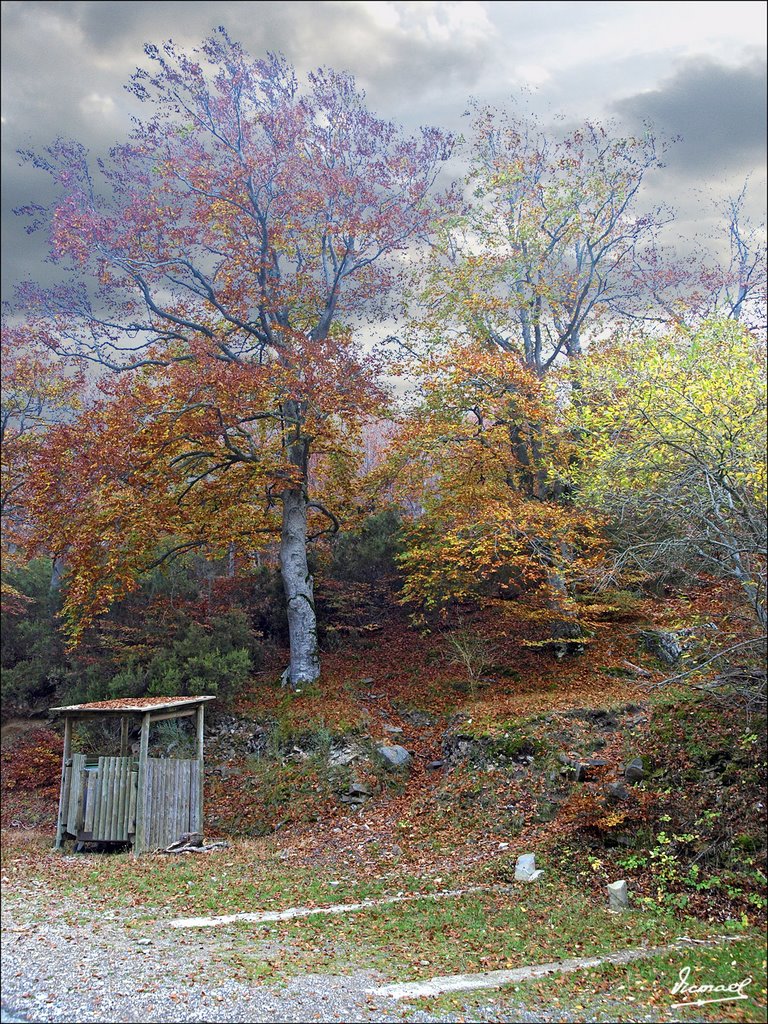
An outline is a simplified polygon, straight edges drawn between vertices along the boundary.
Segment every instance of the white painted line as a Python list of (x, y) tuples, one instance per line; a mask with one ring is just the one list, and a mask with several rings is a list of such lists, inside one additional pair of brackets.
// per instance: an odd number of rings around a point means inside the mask
[(267, 923), (287, 920), (321, 914), (339, 914), (358, 911), (374, 907), (425, 899), (436, 899), (462, 896), (477, 892), (495, 892), (504, 891), (505, 887), (474, 886), (459, 890), (449, 890), (423, 894), (401, 895), (376, 899), (369, 899), (353, 904), (341, 904), (324, 907), (297, 907), (279, 911), (271, 911), (252, 913), (242, 913), (212, 917), (195, 917), (175, 919), (169, 922), (172, 928), (192, 928), (211, 927), (238, 922)]
[(420, 982), (392, 984), (366, 990), (367, 994), (398, 999), (410, 999), (435, 996), (449, 992), (492, 989), (505, 985), (557, 973), (569, 972), (611, 963), (623, 964), (634, 960), (647, 958), (684, 947), (675, 944), (652, 948), (630, 949), (599, 956), (564, 960), (514, 969), (436, 977)]

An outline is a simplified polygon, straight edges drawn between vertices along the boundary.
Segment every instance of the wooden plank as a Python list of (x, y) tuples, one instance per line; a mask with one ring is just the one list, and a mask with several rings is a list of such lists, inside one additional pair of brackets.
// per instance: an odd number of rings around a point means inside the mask
[(198, 825), (196, 831), (203, 832), (203, 808), (204, 762), (204, 722), (205, 706), (202, 704), (198, 707), (196, 736), (197, 742), (198, 783), (197, 794), (197, 809)]
[(146, 771), (148, 756), (149, 726), (150, 726), (149, 714), (144, 714), (142, 721), (139, 755), (138, 772), (138, 786), (136, 824), (134, 851), (137, 855), (143, 853), (145, 848), (147, 800), (146, 787)]
[(145, 848), (147, 848), (150, 841), (152, 830), (152, 816), (154, 812), (154, 795), (157, 789), (157, 781), (154, 762), (154, 759), (148, 759), (146, 769), (145, 793), (143, 797), (146, 816), (145, 841)]
[(68, 792), (66, 788), (66, 769), (71, 756), (71, 745), (72, 725), (71, 720), (68, 716), (65, 720), (62, 762), (62, 772), (60, 788), (59, 810), (55, 843), (55, 848), (60, 849), (62, 845), (64, 826), (67, 816)]
[(121, 841), (126, 841), (128, 836), (128, 818), (129, 790), (131, 783), (131, 758), (127, 756), (121, 756), (120, 761), (119, 788), (119, 795), (117, 807), (117, 838)]
[(124, 757), (115, 758), (116, 764), (116, 789), (113, 816), (113, 833), (116, 840), (120, 841), (125, 838), (124, 813), (126, 790), (126, 772), (128, 759)]
[(183, 833), (187, 831), (186, 823), (183, 816), (183, 780), (185, 773), (185, 764), (181, 759), (175, 759), (174, 764), (175, 784), (173, 798), (173, 816), (174, 824), (173, 831), (175, 834), (173, 841), (179, 838)]
[(105, 774), (101, 758), (99, 758), (96, 771), (92, 776), (90, 783), (93, 789), (94, 807), (94, 820), (93, 833), (96, 840), (100, 839), (101, 835), (101, 825), (103, 814), (103, 790), (105, 779)]
[(181, 783), (179, 800), (180, 806), (180, 822), (183, 826), (181, 832), (188, 832), (192, 830), (191, 825), (190, 802), (191, 791), (192, 769), (195, 763), (193, 760), (185, 760), (183, 764), (182, 785)]
[(163, 762), (159, 759), (153, 759), (152, 769), (153, 773), (153, 784), (151, 798), (151, 842), (147, 848), (153, 850), (160, 846), (164, 821), (163, 820), (165, 807), (166, 775), (163, 769)]
[(111, 828), (111, 822), (114, 799), (114, 759), (111, 757), (104, 757), (103, 761), (105, 773), (104, 802), (102, 826), (102, 839), (108, 841), (112, 839)]
[(138, 772), (132, 767), (130, 772), (129, 795), (129, 803), (127, 821), (127, 827), (128, 839), (132, 836), (135, 838), (136, 828), (136, 817), (138, 782)]
[(116, 809), (115, 804), (118, 794), (117, 783), (118, 759), (114, 757), (105, 758), (108, 768), (108, 789), (105, 814), (104, 836), (105, 840), (113, 841), (115, 838), (115, 825)]
[(121, 717), (120, 725), (121, 723), (120, 742), (120, 755), (125, 758), (129, 753), (128, 746), (128, 738), (129, 734), (128, 721), (128, 717), (125, 715)]
[(175, 841), (177, 802), (178, 768), (179, 761), (176, 758), (167, 760), (167, 766), (169, 782), (169, 790), (167, 796), (166, 840), (163, 845), (166, 846), (171, 842)]
[(199, 765), (196, 760), (191, 763), (190, 780), (190, 831), (195, 832), (201, 831), (199, 820), (199, 786), (198, 781)]
[(87, 758), (82, 754), (71, 754), (71, 770), (70, 779), (69, 802), (66, 823), (66, 832), (75, 836), (82, 826), (82, 821), (78, 819), (78, 809), (84, 805), (85, 795), (82, 791), (85, 785), (83, 774)]
[(125, 800), (125, 764), (126, 758), (122, 757), (115, 757), (115, 795), (113, 805), (112, 824), (111, 829), (115, 841), (119, 841), (123, 840), (124, 828), (123, 816)]
[(86, 788), (87, 782), (86, 777), (87, 773), (84, 767), (79, 771), (80, 779), (80, 783), (76, 807), (73, 834), (77, 835), (82, 831), (84, 822), (84, 804), (86, 796)]
[(172, 827), (171, 817), (172, 813), (174, 770), (174, 764), (172, 760), (165, 759), (160, 762), (164, 780), (163, 799), (161, 807), (161, 826), (157, 847), (164, 847), (168, 845), (167, 836), (171, 833)]
[(98, 771), (87, 770), (84, 777), (85, 797), (85, 807), (84, 830), (93, 834), (95, 814), (98, 806)]
[(171, 711), (159, 714), (152, 714), (151, 719), (152, 723), (170, 719), (174, 719), (194, 716), (198, 713), (196, 708), (177, 711)]

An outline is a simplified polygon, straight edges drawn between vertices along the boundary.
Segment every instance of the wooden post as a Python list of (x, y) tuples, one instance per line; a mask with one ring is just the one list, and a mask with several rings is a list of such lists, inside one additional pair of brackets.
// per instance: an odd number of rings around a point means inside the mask
[(124, 757), (128, 755), (128, 716), (121, 716), (121, 723), (120, 746), (120, 756)]
[(60, 849), (62, 845), (64, 828), (64, 822), (66, 815), (66, 805), (69, 795), (66, 791), (67, 770), (67, 763), (71, 758), (72, 719), (68, 714), (65, 718), (63, 755), (62, 760), (62, 775), (60, 787), (60, 798), (55, 845), (54, 849)]
[(143, 853), (146, 840), (146, 828), (150, 794), (146, 793), (147, 781), (147, 771), (150, 719), (150, 715), (147, 711), (142, 717), (138, 770), (138, 787), (136, 809), (136, 828), (134, 844), (134, 855)]
[(205, 705), (201, 702), (197, 711), (197, 718), (196, 722), (197, 728), (196, 734), (197, 744), (198, 782), (197, 821), (192, 824), (192, 831), (203, 832), (203, 802), (204, 780), (204, 717)]

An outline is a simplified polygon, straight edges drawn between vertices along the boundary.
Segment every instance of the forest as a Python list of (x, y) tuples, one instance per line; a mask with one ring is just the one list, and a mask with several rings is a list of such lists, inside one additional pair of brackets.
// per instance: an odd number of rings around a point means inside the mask
[[(614, 878), (628, 878), (637, 906), (720, 928), (757, 926), (765, 918), (766, 230), (747, 216), (744, 190), (721, 205), (719, 234), (676, 242), (674, 211), (653, 203), (648, 184), (673, 141), (589, 121), (554, 131), (517, 102), (502, 109), (470, 104), (465, 137), (427, 126), (414, 135), (374, 113), (350, 75), (324, 67), (302, 79), (282, 56), (252, 57), (221, 28), (194, 55), (170, 45), (146, 48), (149, 64), (128, 85), (143, 114), (128, 138), (96, 157), (72, 139), (21, 154), (30, 169), (30, 202), (16, 213), (46, 241), (50, 264), (2, 310), (2, 667), (4, 832), (53, 838), (63, 740), (50, 707), (125, 698), (213, 696), (206, 743), (206, 836), (287, 844), (302, 863), (356, 869), (507, 879), (513, 854), (531, 850), (589, 902)], [(517, 960), (499, 939), (496, 961), (481, 940), (466, 969), (495, 969)], [(188, 743), (181, 727), (168, 725), (156, 741), (159, 751)], [(46, 177), (51, 200), (36, 203), (33, 183)]]

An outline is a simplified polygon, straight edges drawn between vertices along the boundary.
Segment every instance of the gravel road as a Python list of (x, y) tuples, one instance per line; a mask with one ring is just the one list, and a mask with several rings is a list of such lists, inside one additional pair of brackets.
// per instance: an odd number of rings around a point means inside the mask
[[(16, 894), (4, 903), (2, 941), (3, 1020), (74, 1024), (127, 1022), (305, 1022), (450, 1021), (471, 1019), (464, 1015), (438, 1017), (393, 999), (373, 997), (365, 990), (388, 980), (376, 972), (356, 970), (342, 976), (308, 974), (280, 983), (250, 982), (243, 977), (243, 965), (233, 960), (247, 952), (257, 964), (266, 959), (279, 964), (281, 946), (274, 940), (249, 939), (241, 927), (180, 931), (167, 927), (167, 914), (137, 926), (130, 911), (95, 915), (85, 924), (82, 906), (59, 903), (46, 909), (42, 893)], [(546, 1021), (541, 1013), (516, 1012), (508, 1017), (490, 1001), (486, 1009), (473, 1011), (475, 1021)]]

